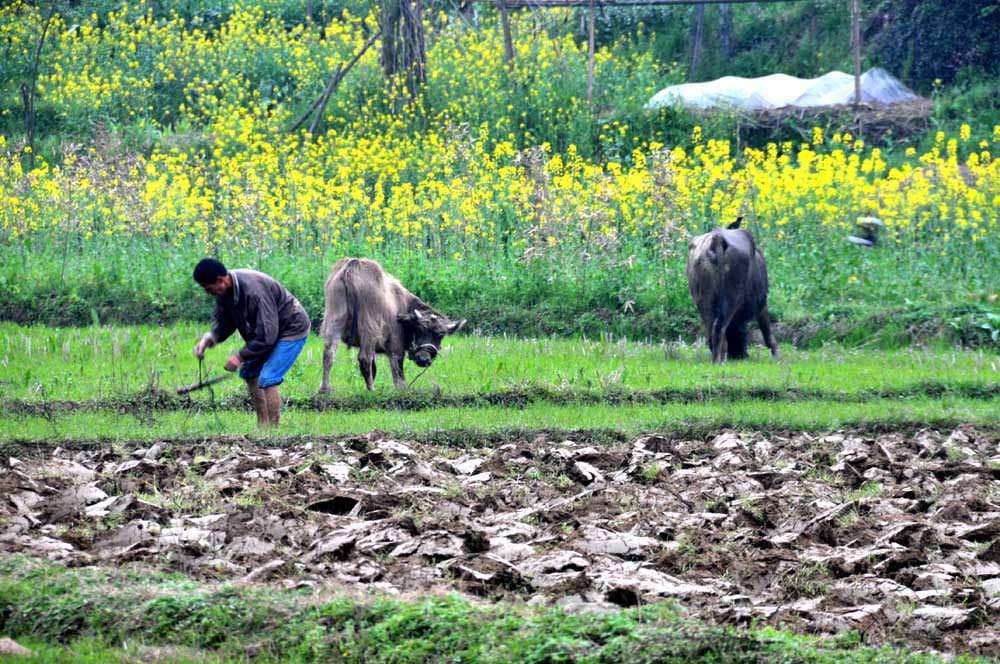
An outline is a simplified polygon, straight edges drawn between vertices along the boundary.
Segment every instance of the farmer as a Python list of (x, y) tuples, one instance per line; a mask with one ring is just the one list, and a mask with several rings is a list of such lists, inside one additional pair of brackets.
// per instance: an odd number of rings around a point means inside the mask
[(228, 359), (225, 365), (227, 371), (240, 370), (239, 375), (246, 381), (259, 428), (279, 425), (281, 402), (277, 387), (301, 352), (310, 330), (310, 319), (296, 298), (276, 280), (265, 274), (249, 269), (228, 270), (220, 261), (206, 257), (196, 265), (192, 278), (209, 294), (215, 296), (216, 304), (211, 331), (206, 333), (194, 348), (194, 355), (201, 360), (207, 349), (226, 340), (237, 329), (245, 342), (244, 347)]

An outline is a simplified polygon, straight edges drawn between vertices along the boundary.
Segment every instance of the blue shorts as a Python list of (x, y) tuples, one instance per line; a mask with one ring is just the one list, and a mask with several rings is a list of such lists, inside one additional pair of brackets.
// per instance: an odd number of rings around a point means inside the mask
[(266, 359), (242, 363), (238, 374), (245, 379), (259, 377), (259, 388), (267, 388), (281, 384), (285, 376), (299, 355), (306, 342), (307, 337), (297, 340), (278, 341), (271, 353)]

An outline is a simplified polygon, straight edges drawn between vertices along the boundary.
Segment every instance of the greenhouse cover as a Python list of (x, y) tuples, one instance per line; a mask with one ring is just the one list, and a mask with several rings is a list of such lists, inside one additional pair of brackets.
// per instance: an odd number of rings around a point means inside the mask
[[(675, 85), (665, 88), (653, 96), (646, 105), (648, 109), (670, 107), (676, 104), (693, 109), (724, 109), (765, 110), (786, 107), (820, 107), (854, 103), (855, 81), (852, 75), (839, 71), (832, 71), (818, 78), (803, 79), (780, 73), (754, 78), (727, 76), (713, 81)], [(888, 105), (922, 99), (881, 67), (871, 68), (861, 76), (862, 102), (868, 104)]]

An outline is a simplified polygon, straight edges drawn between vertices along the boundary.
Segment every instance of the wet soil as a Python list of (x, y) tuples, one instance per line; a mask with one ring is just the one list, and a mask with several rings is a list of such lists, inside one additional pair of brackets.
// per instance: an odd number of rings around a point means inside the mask
[(371, 436), (267, 448), (237, 436), (200, 445), (160, 442), (142, 448), (103, 445), (0, 461), (0, 552), (25, 553), (73, 566), (89, 565), (181, 571), (197, 579), (341, 588), (402, 594), (452, 590), (488, 600), (510, 599), (591, 609), (676, 599), (688, 614), (720, 624), (774, 624), (817, 635), (856, 629), (870, 642), (1000, 655), (1000, 455), (997, 433), (964, 429), (907, 433), (772, 434), (724, 431), (707, 436), (647, 436), (622, 442), (597, 443), (540, 436), (491, 446), (464, 448)]

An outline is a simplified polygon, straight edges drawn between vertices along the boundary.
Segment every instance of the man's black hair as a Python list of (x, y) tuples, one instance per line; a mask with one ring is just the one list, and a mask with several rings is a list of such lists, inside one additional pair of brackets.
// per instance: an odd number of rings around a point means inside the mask
[(223, 263), (213, 258), (204, 258), (198, 262), (194, 270), (193, 276), (194, 280), (200, 284), (206, 285), (215, 283), (219, 277), (225, 276), (229, 273)]

